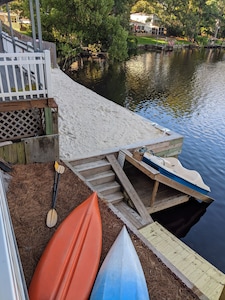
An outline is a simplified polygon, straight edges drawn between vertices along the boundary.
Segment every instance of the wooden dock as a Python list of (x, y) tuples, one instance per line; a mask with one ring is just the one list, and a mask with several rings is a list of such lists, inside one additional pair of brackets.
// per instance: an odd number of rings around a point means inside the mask
[(149, 214), (187, 201), (192, 197), (208, 202), (214, 201), (210, 197), (201, 194), (174, 181), (162, 175), (157, 171), (141, 161), (134, 159), (130, 151), (124, 149), (123, 151), (108, 153), (96, 156), (73, 161), (65, 162), (69, 168), (87, 184), (93, 191), (97, 191), (99, 196), (117, 215), (167, 266), (174, 273), (201, 299), (225, 300), (224, 290), (225, 282), (225, 275), (182, 242), (157, 222), (154, 222)]
[(152, 245), (158, 251), (181, 273), (191, 282), (192, 282), (194, 287), (193, 289), (200, 299), (209, 299), (214, 300), (221, 299), (225, 299), (221, 294), (222, 294), (225, 284), (225, 275), (203, 258), (190, 248), (183, 243), (157, 222), (152, 223), (138, 230)]

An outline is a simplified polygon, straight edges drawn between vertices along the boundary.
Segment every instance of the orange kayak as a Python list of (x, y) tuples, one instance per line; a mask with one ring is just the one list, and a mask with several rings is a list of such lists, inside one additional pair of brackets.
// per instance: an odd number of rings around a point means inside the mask
[(29, 288), (29, 296), (31, 300), (71, 299), (88, 299), (95, 280), (99, 265), (102, 246), (102, 227), (97, 194), (93, 193), (89, 198), (71, 212), (69, 216), (65, 219), (56, 231), (45, 249), (36, 269)]

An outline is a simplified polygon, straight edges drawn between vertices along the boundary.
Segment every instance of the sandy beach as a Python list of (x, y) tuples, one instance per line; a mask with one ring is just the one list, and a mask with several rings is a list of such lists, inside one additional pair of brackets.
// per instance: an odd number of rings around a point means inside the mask
[(148, 120), (112, 102), (83, 86), (75, 82), (59, 69), (52, 69), (52, 85), (53, 97), (58, 105), (59, 109), (59, 125), (60, 147), (60, 158), (63, 160), (71, 160), (108, 150), (114, 148), (118, 148), (147, 141), (157, 139), (165, 133), (158, 129)]

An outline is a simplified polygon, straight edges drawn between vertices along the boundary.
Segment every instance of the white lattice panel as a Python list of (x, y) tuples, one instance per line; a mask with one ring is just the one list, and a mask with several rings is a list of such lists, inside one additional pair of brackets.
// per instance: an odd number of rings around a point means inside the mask
[(43, 124), (43, 109), (34, 108), (34, 109), (14, 111), (12, 112), (0, 112), (0, 141), (15, 140), (27, 137), (41, 135), (44, 133)]

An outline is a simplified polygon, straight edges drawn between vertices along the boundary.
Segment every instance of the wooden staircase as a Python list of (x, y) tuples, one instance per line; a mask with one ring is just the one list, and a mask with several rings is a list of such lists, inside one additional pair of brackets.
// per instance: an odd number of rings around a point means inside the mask
[[(152, 222), (153, 221), (133, 187), (123, 170), (120, 166), (114, 154), (107, 155), (103, 155), (82, 159), (66, 162), (65, 163), (79, 178), (87, 184), (91, 190), (96, 191), (101, 199), (111, 204), (127, 218), (136, 228), (140, 228)], [(127, 198), (133, 202), (134, 209), (127, 205)]]
[(96, 157), (92, 157), (85, 159), (74, 161), (69, 161), (69, 167), (94, 191), (98, 193), (99, 197), (109, 202), (114, 204), (123, 201), (124, 197), (123, 193), (123, 189), (121, 185), (117, 179), (115, 173), (112, 169), (111, 165), (106, 158), (106, 156), (98, 156)]

